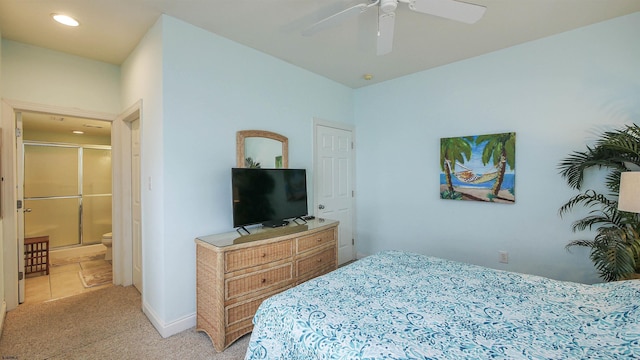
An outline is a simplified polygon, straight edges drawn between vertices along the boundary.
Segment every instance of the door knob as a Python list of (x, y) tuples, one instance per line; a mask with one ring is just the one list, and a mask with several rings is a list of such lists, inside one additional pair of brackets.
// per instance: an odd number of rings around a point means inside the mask
[(321, 204), (317, 207), (321, 210), (325, 208), (325, 206)]
[(24, 211), (25, 213), (29, 213), (33, 211), (32, 210), (31, 208), (25, 208)]

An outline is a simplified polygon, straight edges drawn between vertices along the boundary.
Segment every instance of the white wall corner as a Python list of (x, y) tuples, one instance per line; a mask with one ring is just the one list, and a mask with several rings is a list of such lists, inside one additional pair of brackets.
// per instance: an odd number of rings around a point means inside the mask
[(196, 326), (196, 314), (194, 313), (169, 323), (164, 323), (151, 308), (146, 302), (143, 302), (143, 312), (147, 317), (158, 332), (163, 338), (166, 338), (179, 333), (183, 331), (187, 330)]

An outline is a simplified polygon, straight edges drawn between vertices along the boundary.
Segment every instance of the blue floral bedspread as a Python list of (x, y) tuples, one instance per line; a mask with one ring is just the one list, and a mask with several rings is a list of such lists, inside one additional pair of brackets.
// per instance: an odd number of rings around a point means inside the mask
[(367, 257), (326, 275), (309, 281), (263, 301), (253, 320), (255, 325), (245, 359), (544, 359), (640, 359), (640, 280), (590, 285), (558, 281), (536, 276), (507, 272), (400, 251), (388, 251)]

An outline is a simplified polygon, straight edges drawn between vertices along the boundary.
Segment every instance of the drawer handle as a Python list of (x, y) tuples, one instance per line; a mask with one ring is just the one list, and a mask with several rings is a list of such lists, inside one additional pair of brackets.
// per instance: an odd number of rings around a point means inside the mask
[(266, 253), (262, 253), (261, 257), (262, 256), (264, 259), (266, 257)]
[(322, 262), (322, 259), (317, 259), (318, 264), (319, 263)]
[(317, 242), (321, 242), (322, 240), (322, 238), (317, 238)]
[(266, 283), (266, 279), (264, 277), (261, 281), (261, 283), (264, 283), (262, 284)]

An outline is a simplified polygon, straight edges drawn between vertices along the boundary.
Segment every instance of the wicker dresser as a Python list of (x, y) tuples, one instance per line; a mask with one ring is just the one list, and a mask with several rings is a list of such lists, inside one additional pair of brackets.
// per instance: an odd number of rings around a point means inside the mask
[(196, 238), (197, 294), (197, 330), (205, 332), (211, 339), (216, 350), (222, 351), (240, 337), (252, 331), (252, 318), (262, 301), (271, 296), (312, 278), (334, 270), (337, 266), (337, 221), (318, 219), (314, 219), (303, 225), (292, 223), (286, 227), (271, 229), (253, 229), (251, 235), (240, 236), (238, 232), (205, 236)]

